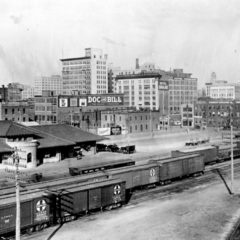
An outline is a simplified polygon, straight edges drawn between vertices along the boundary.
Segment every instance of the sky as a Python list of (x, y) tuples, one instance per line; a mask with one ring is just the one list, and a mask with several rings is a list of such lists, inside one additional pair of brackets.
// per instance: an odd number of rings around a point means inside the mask
[(12, 82), (34, 85), (34, 77), (41, 75), (61, 74), (61, 58), (81, 57), (85, 54), (84, 49), (89, 47), (100, 48), (108, 55), (109, 62), (114, 66), (124, 69), (133, 68), (135, 64), (135, 59), (139, 58), (141, 64), (152, 61), (158, 67), (164, 70), (183, 68), (185, 72), (193, 73), (193, 77), (199, 78), (199, 87), (203, 87), (205, 82), (209, 81), (211, 73), (216, 71), (217, 79), (232, 82), (240, 82), (240, 1), (226, 0), (98, 0), (0, 0), (0, 85)]

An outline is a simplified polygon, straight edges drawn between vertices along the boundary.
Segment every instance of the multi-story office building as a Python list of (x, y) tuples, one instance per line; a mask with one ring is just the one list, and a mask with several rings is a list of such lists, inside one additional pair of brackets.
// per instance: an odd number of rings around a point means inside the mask
[(116, 76), (116, 83), (117, 93), (124, 93), (124, 101), (125, 105), (131, 107), (135, 107), (138, 109), (144, 108), (148, 108), (152, 110), (158, 110), (162, 107), (163, 114), (167, 114), (168, 93), (168, 86), (166, 82), (160, 82), (161, 75), (152, 73), (146, 73), (142, 74), (120, 75)]
[(8, 89), (7, 100), (13, 102), (22, 100), (22, 97), (23, 85), (19, 83), (11, 83), (9, 84), (8, 85)]
[(240, 84), (221, 83), (218, 83), (210, 86), (209, 94), (210, 98), (217, 99), (240, 99)]
[(29, 98), (34, 98), (34, 87), (27, 85), (23, 85), (22, 98), (22, 100), (31, 99)]
[(108, 82), (107, 59), (107, 54), (103, 55), (102, 50), (100, 49), (86, 48), (84, 57), (75, 58), (71, 58), (61, 59), (62, 63), (63, 95), (71, 95), (73, 91), (79, 91), (80, 94), (101, 94), (108, 93)]
[(206, 124), (207, 126), (216, 127), (229, 127), (230, 119), (231, 118), (234, 126), (239, 126), (240, 122), (240, 101), (228, 99), (212, 99), (208, 97), (204, 98), (199, 98), (195, 106), (195, 116), (200, 116), (202, 119), (202, 123)]
[(190, 73), (183, 73), (183, 69), (174, 69), (173, 71), (163, 72), (162, 75), (162, 80), (164, 80), (168, 82), (169, 86), (169, 111), (170, 115), (173, 114), (180, 114), (181, 106), (183, 104), (193, 104), (196, 102), (198, 93), (197, 90), (197, 78), (192, 78)]
[(50, 76), (44, 76), (36, 77), (35, 79), (34, 88), (34, 95), (37, 96), (42, 96), (43, 91), (54, 91), (55, 96), (56, 95), (60, 95), (62, 92), (62, 77), (59, 75), (54, 75)]
[(42, 96), (36, 96), (34, 97), (35, 109), (35, 121), (41, 124), (46, 124), (57, 123), (57, 103), (58, 97), (51, 91), (43, 91), (43, 92)]
[(32, 121), (34, 120), (34, 111), (33, 104), (30, 102), (24, 101), (21, 101), (17, 102), (0, 102), (0, 120), (9, 120), (17, 122), (21, 122)]

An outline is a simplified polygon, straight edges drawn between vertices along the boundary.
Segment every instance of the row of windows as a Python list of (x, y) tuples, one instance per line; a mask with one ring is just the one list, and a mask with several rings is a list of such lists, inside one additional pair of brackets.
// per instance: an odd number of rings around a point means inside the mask
[(23, 112), (21, 113), (25, 114), (26, 112), (25, 108), (21, 109), (22, 108), (18, 109), (20, 108), (16, 109), (12, 108), (12, 109), (5, 108), (4, 112), (5, 110), (5, 114), (12, 113), (12, 114), (17, 113)]
[(20, 118), (21, 117), (14, 118), (16, 117), (5, 117), (5, 120), (16, 121), (22, 121), (23, 122), (28, 121), (28, 118), (24, 117)]
[(84, 69), (90, 71), (91, 71), (91, 65), (85, 65), (87, 66), (84, 65), (82, 66), (77, 66), (65, 67), (64, 66), (62, 70), (64, 71), (75, 70)]
[(43, 121), (47, 121), (56, 122), (56, 116), (50, 115), (35, 115), (35, 120), (37, 121), (41, 121), (39, 122)]
[(73, 60), (75, 61), (72, 60), (70, 61), (63, 61), (62, 64), (64, 65), (68, 65), (83, 64), (90, 64), (90, 60), (85, 61), (87, 60), (84, 61), (80, 60)]

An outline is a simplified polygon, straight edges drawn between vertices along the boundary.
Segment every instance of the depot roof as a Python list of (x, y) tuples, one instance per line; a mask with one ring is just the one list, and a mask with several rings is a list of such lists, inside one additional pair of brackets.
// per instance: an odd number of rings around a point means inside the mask
[(42, 125), (29, 127), (32, 128), (30, 129), (37, 130), (37, 132), (45, 134), (56, 137), (58, 139), (60, 139), (74, 144), (86, 142), (94, 142), (99, 141), (105, 139), (102, 137), (82, 130), (82, 129), (68, 125), (64, 124), (56, 124), (52, 125)]
[(30, 129), (15, 122), (11, 121), (3, 120), (5, 121), (0, 121), (0, 137), (7, 138), (15, 137), (28, 136), (32, 136), (36, 134)]

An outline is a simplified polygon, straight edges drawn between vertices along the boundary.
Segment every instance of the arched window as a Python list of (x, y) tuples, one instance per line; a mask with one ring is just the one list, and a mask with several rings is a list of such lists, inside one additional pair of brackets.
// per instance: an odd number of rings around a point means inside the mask
[(27, 156), (27, 163), (30, 163), (32, 160), (32, 153), (28, 153)]

